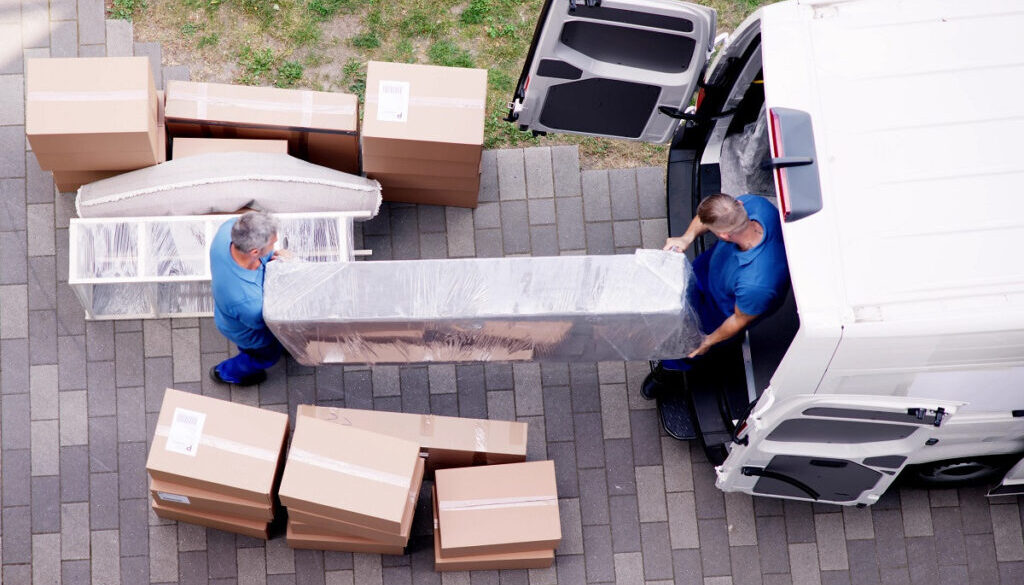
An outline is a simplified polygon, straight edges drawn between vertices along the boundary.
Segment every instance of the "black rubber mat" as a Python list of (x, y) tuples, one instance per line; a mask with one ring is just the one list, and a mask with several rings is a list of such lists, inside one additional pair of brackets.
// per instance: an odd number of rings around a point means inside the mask
[(692, 440), (697, 438), (697, 430), (694, 418), (684, 392), (673, 392), (657, 398), (657, 405), (662, 426), (669, 435), (680, 440)]

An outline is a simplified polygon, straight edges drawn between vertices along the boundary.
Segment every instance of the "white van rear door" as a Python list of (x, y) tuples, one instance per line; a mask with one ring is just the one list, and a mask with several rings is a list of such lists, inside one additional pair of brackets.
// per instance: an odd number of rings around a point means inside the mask
[(734, 445), (726, 461), (718, 469), (718, 487), (726, 491), (741, 491), (757, 495), (850, 505), (874, 503), (883, 494), (914, 454), (942, 441), (949, 420), (963, 403), (928, 399), (831, 395), (825, 396), (806, 395), (789, 398), (777, 405), (771, 392), (765, 394), (739, 434), (742, 443)]
[(674, 0), (548, 0), (542, 10), (531, 48), (510, 107), (509, 120), (517, 122), (521, 130), (591, 135), (661, 143), (671, 139), (680, 121), (659, 110), (677, 112), (688, 105), (713, 47), (717, 16), (713, 9)]

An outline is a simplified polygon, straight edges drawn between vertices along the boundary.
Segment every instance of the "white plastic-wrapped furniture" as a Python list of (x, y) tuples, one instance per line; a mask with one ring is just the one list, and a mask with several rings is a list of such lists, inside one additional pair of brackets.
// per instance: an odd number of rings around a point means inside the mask
[(319, 263), (270, 263), (264, 282), (264, 320), (293, 357), (304, 365), (331, 363), (388, 363), (531, 360), (558, 362), (679, 358), (696, 348), (703, 339), (696, 314), (686, 296), (693, 274), (685, 255), (657, 250), (639, 250), (633, 255), (537, 257)]
[[(205, 215), (122, 218), (72, 218), (69, 227), (69, 284), (81, 302), (87, 318), (96, 320), (213, 316), (213, 303), (210, 286), (209, 245), (221, 224), (235, 215)], [(288, 249), (300, 259), (310, 262), (335, 262), (352, 260), (357, 253), (353, 244), (353, 220), (370, 217), (366, 212), (274, 214), (280, 221), (277, 249)]]

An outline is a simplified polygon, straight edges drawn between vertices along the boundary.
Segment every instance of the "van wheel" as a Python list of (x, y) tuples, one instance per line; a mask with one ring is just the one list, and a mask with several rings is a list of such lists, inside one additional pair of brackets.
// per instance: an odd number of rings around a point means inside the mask
[(1004, 458), (969, 458), (965, 459), (939, 461), (910, 467), (903, 473), (909, 483), (925, 487), (949, 487), (980, 484), (1001, 477), (1009, 468), (1008, 461)]

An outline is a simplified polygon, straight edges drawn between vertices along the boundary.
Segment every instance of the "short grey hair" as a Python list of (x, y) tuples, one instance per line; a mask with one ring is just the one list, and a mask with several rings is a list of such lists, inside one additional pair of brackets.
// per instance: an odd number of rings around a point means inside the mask
[(698, 205), (697, 212), (702, 223), (715, 233), (725, 233), (732, 234), (743, 230), (748, 224), (748, 215), (742, 203), (730, 195), (722, 193), (717, 193), (706, 198)]
[(278, 231), (279, 223), (277, 219), (264, 212), (252, 211), (244, 214), (236, 221), (231, 230), (231, 241), (235, 248), (246, 253), (254, 249), (260, 249), (267, 245)]

